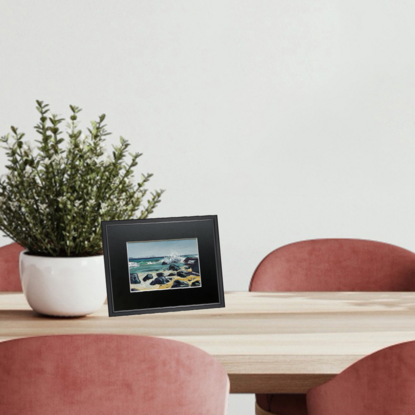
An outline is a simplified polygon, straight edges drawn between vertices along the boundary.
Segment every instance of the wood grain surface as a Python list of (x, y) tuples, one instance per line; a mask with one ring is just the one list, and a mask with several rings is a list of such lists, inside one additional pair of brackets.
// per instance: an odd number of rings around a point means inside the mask
[(323, 383), (362, 357), (386, 346), (415, 339), (415, 293), (331, 293), (280, 293), (234, 292), (225, 294), (226, 308), (108, 318), (107, 305), (92, 315), (81, 318), (54, 318), (41, 316), (32, 311), (21, 293), (0, 293), (0, 341), (21, 337), (60, 334), (95, 333), (148, 335), (174, 339), (192, 344), (215, 356), (225, 367), (231, 379), (231, 392), (236, 393), (306, 392), (310, 387)]

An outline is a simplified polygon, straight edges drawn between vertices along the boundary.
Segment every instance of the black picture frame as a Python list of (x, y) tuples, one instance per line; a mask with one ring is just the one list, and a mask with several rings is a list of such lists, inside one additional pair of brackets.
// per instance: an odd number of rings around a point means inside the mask
[[(128, 315), (216, 308), (225, 307), (219, 241), (218, 220), (216, 215), (203, 216), (179, 217), (108, 221), (101, 221), (108, 304), (109, 317)], [(129, 250), (140, 249), (149, 243), (160, 242), (168, 245), (183, 240), (192, 243), (196, 240), (198, 266), (196, 272), (188, 266), (191, 271), (187, 278), (192, 282), (192, 277), (199, 280), (199, 285), (195, 287), (180, 287), (173, 289), (135, 290), (131, 285), (133, 281), (137, 281), (130, 275), (136, 275), (140, 282), (139, 274), (131, 274)], [(186, 258), (182, 265), (188, 260), (193, 258)], [(170, 281), (176, 278), (171, 276)]]

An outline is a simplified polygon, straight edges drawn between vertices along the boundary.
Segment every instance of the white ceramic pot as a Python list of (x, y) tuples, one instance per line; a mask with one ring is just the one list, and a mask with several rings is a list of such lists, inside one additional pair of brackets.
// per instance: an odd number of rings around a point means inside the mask
[(22, 250), (19, 261), (20, 275), (23, 291), (30, 306), (39, 313), (52, 316), (73, 317), (84, 316), (94, 312), (101, 307), (106, 297), (105, 273), (103, 256), (79, 257), (51, 257), (31, 255)]

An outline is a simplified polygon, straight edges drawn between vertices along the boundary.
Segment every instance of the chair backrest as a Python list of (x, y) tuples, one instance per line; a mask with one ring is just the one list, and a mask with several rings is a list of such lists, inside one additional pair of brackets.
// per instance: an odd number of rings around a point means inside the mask
[(272, 252), (264, 258), (255, 271), (250, 284), (250, 291), (396, 291), (415, 291), (415, 254), (405, 249), (393, 245), (373, 241), (353, 239), (319, 239), (299, 242), (284, 246)]
[(0, 292), (10, 291), (21, 292), (22, 290), (19, 273), (19, 258), (20, 252), (25, 249), (17, 243), (13, 243), (5, 246), (0, 247)]
[(311, 389), (307, 394), (308, 415), (380, 415), (414, 415), (415, 408), (415, 340), (386, 348), (365, 357), (354, 364), (325, 384)]
[(81, 335), (33, 336), (0, 343), (0, 413), (10, 415), (56, 415), (86, 414), (91, 415), (147, 415), (151, 414), (188, 415), (200, 414), (209, 415), (225, 415), (230, 382), (227, 374), (218, 361), (204, 351), (182, 342), (152, 337), (127, 335)]

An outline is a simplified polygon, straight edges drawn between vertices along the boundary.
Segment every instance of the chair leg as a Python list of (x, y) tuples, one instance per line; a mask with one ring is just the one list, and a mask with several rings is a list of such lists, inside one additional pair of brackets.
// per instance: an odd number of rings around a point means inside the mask
[(263, 409), (255, 402), (255, 414), (258, 415), (279, 415), (272, 412), (269, 412)]

